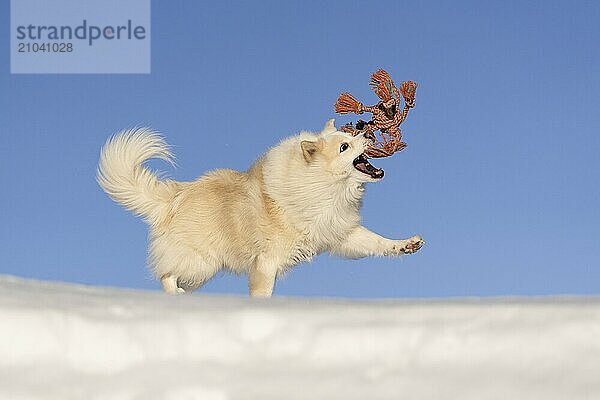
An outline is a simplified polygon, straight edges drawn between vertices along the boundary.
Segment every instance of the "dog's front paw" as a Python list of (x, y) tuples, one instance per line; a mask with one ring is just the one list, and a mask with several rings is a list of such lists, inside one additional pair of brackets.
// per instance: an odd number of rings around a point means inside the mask
[(417, 252), (425, 243), (425, 242), (421, 237), (417, 235), (412, 237), (405, 242), (407, 242), (405, 246), (404, 253), (407, 254), (411, 254)]
[(423, 239), (419, 236), (414, 236), (410, 238), (405, 240), (399, 240), (395, 242), (390, 251), (386, 255), (396, 255), (411, 254), (417, 252), (425, 243)]

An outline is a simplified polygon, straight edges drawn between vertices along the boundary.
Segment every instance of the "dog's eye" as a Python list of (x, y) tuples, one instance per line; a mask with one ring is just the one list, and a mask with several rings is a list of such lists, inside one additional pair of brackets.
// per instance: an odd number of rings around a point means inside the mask
[(340, 153), (341, 153), (348, 149), (349, 147), (348, 143), (345, 143), (345, 142), (341, 144), (340, 149)]

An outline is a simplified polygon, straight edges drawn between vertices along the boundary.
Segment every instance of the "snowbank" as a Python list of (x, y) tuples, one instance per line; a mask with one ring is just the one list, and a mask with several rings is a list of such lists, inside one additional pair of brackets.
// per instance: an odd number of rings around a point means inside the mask
[(95, 288), (64, 284), (38, 282), (0, 276), (0, 399), (431, 399), (600, 399), (600, 299), (576, 298), (427, 301), (364, 301), (285, 299), (260, 300), (205, 295), (172, 297), (156, 292)]

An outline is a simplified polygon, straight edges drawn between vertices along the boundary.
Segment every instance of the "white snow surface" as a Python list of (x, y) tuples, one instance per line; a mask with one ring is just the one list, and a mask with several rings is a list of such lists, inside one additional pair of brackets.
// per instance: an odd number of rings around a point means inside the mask
[(0, 399), (201, 399), (205, 400), (254, 399), (600, 399), (600, 298), (529, 298), (416, 301), (379, 301), (285, 298), (259, 300), (242, 297), (209, 295), (171, 296), (162, 293), (32, 281), (0, 275)]

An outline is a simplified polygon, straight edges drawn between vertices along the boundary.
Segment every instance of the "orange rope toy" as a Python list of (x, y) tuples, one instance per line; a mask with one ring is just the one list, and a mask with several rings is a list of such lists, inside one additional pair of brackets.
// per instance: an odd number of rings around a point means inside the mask
[[(361, 114), (365, 112), (372, 113), (372, 119), (368, 122), (360, 120), (354, 125), (350, 123), (342, 127), (342, 131), (356, 135), (366, 132), (374, 133), (379, 130), (381, 139), (376, 141), (374, 145), (368, 148), (364, 153), (371, 158), (388, 157), (406, 147), (406, 143), (401, 141), (401, 131), (399, 126), (406, 119), (409, 110), (415, 106), (415, 94), (418, 84), (410, 80), (402, 83), (399, 91), (388, 73), (384, 69), (380, 69), (372, 74), (370, 84), (375, 93), (381, 100), (375, 106), (365, 106), (348, 92), (342, 93), (335, 104), (335, 112), (342, 114), (352, 113)], [(400, 94), (404, 100), (404, 107), (400, 112)]]

